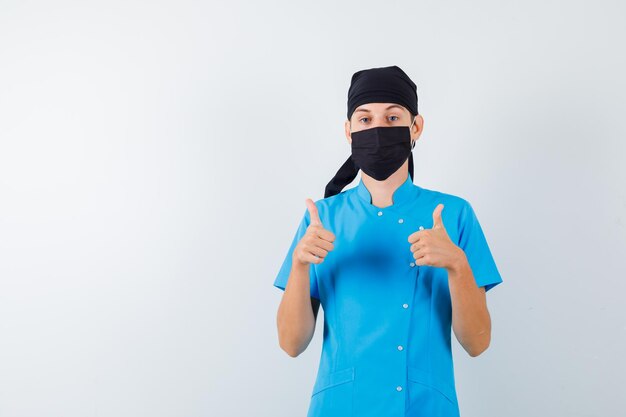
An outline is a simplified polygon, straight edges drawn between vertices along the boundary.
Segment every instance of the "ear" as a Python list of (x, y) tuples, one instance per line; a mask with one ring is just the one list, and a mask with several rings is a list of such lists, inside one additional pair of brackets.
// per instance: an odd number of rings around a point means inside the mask
[(416, 142), (419, 138), (421, 134), (423, 129), (424, 121), (423, 117), (419, 114), (415, 116), (415, 121), (412, 128), (411, 129), (411, 139)]
[(351, 146), (351, 142), (350, 125), (350, 121), (346, 119), (345, 124), (344, 122), (345, 136)]

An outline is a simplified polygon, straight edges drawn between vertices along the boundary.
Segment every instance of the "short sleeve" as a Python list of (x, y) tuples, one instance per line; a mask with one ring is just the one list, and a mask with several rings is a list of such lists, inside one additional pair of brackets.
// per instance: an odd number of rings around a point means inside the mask
[[(304, 235), (310, 223), (310, 215), (307, 208), (306, 209), (298, 227), (282, 264), (274, 281), (274, 286), (284, 291), (291, 271), (292, 261), (292, 254), (297, 244)], [(317, 276), (315, 266), (316, 264), (310, 263), (310, 296), (319, 299), (320, 297), (317, 282)]]
[(502, 278), (498, 270), (480, 224), (471, 204), (466, 200), (460, 216), (459, 233), (459, 241), (458, 245), (465, 253), (471, 268), (478, 287), (485, 286), (485, 292), (502, 282)]

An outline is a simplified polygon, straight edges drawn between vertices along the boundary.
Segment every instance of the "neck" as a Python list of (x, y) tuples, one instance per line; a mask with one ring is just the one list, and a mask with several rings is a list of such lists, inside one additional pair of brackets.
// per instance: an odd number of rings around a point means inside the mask
[(370, 193), (372, 198), (371, 204), (380, 208), (384, 208), (393, 204), (392, 196), (396, 189), (406, 181), (408, 176), (408, 159), (400, 168), (386, 179), (380, 182), (361, 171), (362, 179), (364, 184)]

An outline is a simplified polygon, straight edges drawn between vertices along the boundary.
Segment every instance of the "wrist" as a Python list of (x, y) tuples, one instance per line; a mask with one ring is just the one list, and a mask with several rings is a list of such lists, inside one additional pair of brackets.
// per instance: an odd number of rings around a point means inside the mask
[(469, 268), (469, 263), (466, 256), (465, 252), (461, 248), (457, 247), (457, 249), (452, 261), (447, 268), (449, 273), (457, 274), (461, 273), (464, 269)]
[(295, 256), (293, 256), (292, 259), (292, 268), (298, 270), (303, 270), (308, 268), (310, 264), (309, 263), (305, 263), (301, 261)]

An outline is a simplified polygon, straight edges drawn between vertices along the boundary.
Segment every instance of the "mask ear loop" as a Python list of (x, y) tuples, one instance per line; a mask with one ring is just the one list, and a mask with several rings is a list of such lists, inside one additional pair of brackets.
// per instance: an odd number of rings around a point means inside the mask
[[(411, 140), (411, 150), (413, 150), (415, 146), (416, 141), (415, 140)], [(415, 121), (415, 116), (413, 120), (413, 121), (409, 127), (409, 131), (412, 128)]]

